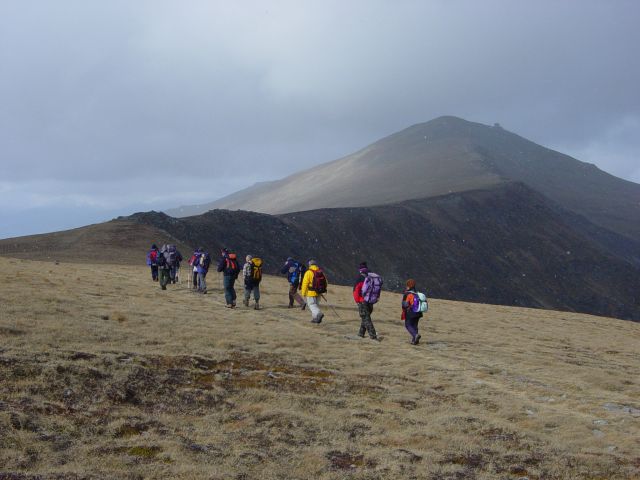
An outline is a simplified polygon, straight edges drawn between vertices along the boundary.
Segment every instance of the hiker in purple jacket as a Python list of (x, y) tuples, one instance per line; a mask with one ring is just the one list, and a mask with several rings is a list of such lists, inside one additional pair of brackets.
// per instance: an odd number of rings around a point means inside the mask
[[(366, 331), (372, 340), (379, 340), (374, 326), (372, 322), (371, 315), (373, 311), (373, 304), (377, 302), (379, 297), (380, 292), (381, 280), (376, 292), (372, 292), (371, 279), (367, 280), (369, 273), (368, 267), (366, 261), (359, 264), (359, 273), (355, 280), (353, 290), (353, 297), (358, 306), (358, 309), (361, 320), (361, 324), (359, 329), (358, 336), (364, 338)], [(365, 280), (367, 284), (365, 287)]]

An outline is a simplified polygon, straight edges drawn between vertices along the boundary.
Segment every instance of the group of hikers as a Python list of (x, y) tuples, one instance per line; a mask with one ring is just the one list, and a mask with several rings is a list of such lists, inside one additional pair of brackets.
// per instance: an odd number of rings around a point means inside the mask
[[(317, 324), (322, 322), (324, 315), (320, 307), (320, 299), (326, 300), (325, 294), (328, 286), (326, 275), (314, 259), (309, 259), (307, 265), (297, 261), (292, 257), (288, 257), (279, 273), (286, 275), (289, 285), (288, 297), (289, 301), (288, 308), (294, 308), (295, 302), (303, 311), (308, 307), (311, 314), (311, 322)], [(236, 308), (236, 296), (235, 283), (241, 272), (244, 286), (244, 306), (249, 307), (253, 295), (254, 309), (260, 310), (260, 287), (263, 263), (260, 258), (250, 255), (246, 255), (244, 266), (240, 268), (236, 254), (224, 247), (220, 252), (217, 263), (217, 272), (222, 273), (226, 307), (232, 309)], [(367, 262), (361, 262), (358, 267), (358, 273), (353, 286), (353, 298), (357, 305), (361, 321), (358, 336), (364, 338), (367, 333), (369, 338), (376, 341), (380, 341), (371, 318), (374, 306), (379, 300), (383, 283), (381, 276), (369, 270)], [(167, 244), (159, 249), (154, 243), (147, 255), (147, 264), (151, 270), (152, 281), (159, 281), (162, 291), (170, 283), (176, 283), (179, 279), (180, 264), (184, 259), (175, 245)], [(428, 309), (427, 295), (416, 290), (416, 282), (412, 279), (408, 279), (401, 302), (402, 312), (401, 317), (410, 336), (412, 345), (418, 345), (421, 338), (418, 329), (418, 323)], [(210, 254), (202, 247), (195, 249), (188, 262), (190, 269), (188, 280), (194, 291), (203, 294), (207, 293), (206, 277), (211, 264)]]

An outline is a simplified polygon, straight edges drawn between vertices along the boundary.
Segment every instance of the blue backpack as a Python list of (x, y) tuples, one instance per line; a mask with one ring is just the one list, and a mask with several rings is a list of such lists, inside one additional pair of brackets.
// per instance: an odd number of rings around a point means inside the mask
[(289, 271), (288, 279), (289, 283), (294, 284), (299, 283), (302, 271), (300, 263), (296, 261), (292, 263), (292, 266), (290, 266)]

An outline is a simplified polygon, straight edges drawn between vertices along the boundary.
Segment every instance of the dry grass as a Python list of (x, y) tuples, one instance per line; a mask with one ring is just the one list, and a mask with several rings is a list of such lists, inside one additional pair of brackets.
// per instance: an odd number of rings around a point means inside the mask
[(215, 274), (210, 275), (212, 294), (198, 297), (179, 284), (164, 292), (149, 280), (146, 268), (40, 263), (0, 258), (4, 279), (0, 292), (0, 478), (150, 478), (219, 479), (352, 478), (507, 479), (640, 478), (640, 366), (637, 354), (640, 324), (590, 316), (433, 300), (427, 322), (422, 322), (423, 346), (412, 347), (398, 317), (398, 295), (386, 294), (374, 313), (374, 325), (385, 338), (380, 344), (355, 337), (359, 322), (348, 288), (333, 288), (329, 297), (341, 318), (325, 306), (326, 321), (318, 327), (309, 323), (309, 313), (286, 309), (286, 283), (281, 279), (265, 278), (261, 311), (225, 309)]

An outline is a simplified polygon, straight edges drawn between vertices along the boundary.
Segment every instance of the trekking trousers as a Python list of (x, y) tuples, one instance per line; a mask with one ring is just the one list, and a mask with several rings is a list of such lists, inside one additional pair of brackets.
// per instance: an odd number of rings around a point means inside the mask
[(306, 302), (312, 315), (312, 320), (313, 320), (317, 319), (320, 314), (322, 313), (319, 306), (319, 297), (309, 296), (307, 297), (306, 298)]
[(156, 281), (158, 280), (158, 266), (156, 265), (152, 265), (150, 266), (152, 279), (154, 281)]
[[(199, 275), (197, 271), (198, 270), (193, 270), (192, 273), (192, 288), (194, 289), (198, 289), (199, 287)], [(205, 284), (205, 289), (206, 287), (206, 282)]]
[(298, 294), (298, 284), (290, 284), (289, 293), (289, 306), (293, 308), (294, 302), (295, 301), (297, 301), (300, 306), (301, 306), (305, 303), (303, 298)]
[(166, 285), (170, 282), (169, 270), (166, 268), (160, 268), (159, 271), (159, 280), (161, 288), (164, 290), (166, 289)]
[(175, 265), (169, 267), (169, 273), (170, 279), (172, 283), (175, 283), (176, 279), (177, 270), (177, 266)]
[(227, 305), (236, 305), (236, 292), (234, 288), (235, 276), (225, 275), (223, 277), (223, 283), (225, 299)]
[(254, 298), (254, 299), (257, 303), (260, 299), (260, 294), (259, 285), (257, 285), (249, 286), (245, 285), (244, 296), (245, 301), (248, 302), (251, 296), (252, 291), (253, 292)]
[(358, 303), (358, 309), (361, 320), (361, 323), (359, 331), (359, 336), (364, 336), (365, 332), (368, 332), (370, 338), (376, 338), (377, 334), (371, 319), (371, 314), (373, 310), (373, 305), (366, 302)]
[(201, 272), (197, 272), (197, 279), (198, 291), (202, 292), (206, 292), (207, 288), (206, 281), (206, 273)]
[(412, 337), (413, 341), (415, 338), (418, 334), (418, 323), (420, 319), (421, 318), (407, 318), (405, 321), (405, 327)]

